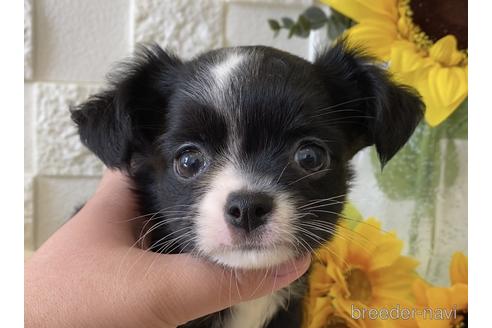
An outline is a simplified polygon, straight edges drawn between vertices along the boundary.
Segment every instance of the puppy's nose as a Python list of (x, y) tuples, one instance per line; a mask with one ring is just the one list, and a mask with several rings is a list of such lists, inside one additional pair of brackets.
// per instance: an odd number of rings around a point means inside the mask
[(265, 223), (268, 219), (273, 208), (273, 198), (265, 193), (251, 192), (235, 192), (230, 194), (227, 200), (225, 208), (225, 218), (231, 225), (244, 230), (248, 233)]

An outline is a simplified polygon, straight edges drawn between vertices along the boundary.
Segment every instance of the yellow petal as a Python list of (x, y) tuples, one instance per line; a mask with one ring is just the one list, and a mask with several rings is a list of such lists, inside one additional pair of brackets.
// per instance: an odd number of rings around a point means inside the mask
[(423, 77), (421, 81), (417, 81), (417, 89), (421, 94), (426, 105), (425, 120), (432, 126), (436, 126), (450, 116), (464, 100), (468, 94), (467, 72), (467, 68), (455, 67), (442, 67), (437, 64), (428, 70), (428, 74), (422, 73)]
[(429, 307), (434, 311), (427, 317), (423, 315), (417, 317), (417, 321), (420, 327), (433, 327), (431, 328), (449, 327), (453, 318), (453, 314), (449, 312), (451, 311), (463, 309), (467, 309), (468, 304), (467, 299), (467, 286), (463, 284), (456, 285), (451, 288), (447, 288), (427, 287), (419, 282), (425, 291), (425, 296), (428, 301), (428, 305), (424, 305), (423, 308)]
[(458, 50), (457, 45), (457, 40), (455, 36), (451, 35), (447, 35), (439, 40), (429, 49), (429, 53), (430, 57), (441, 64), (445, 66), (453, 66), (457, 65), (465, 59), (465, 55)]
[(323, 256), (325, 258), (328, 265), (334, 265), (341, 268), (345, 268), (347, 264), (346, 260), (348, 249), (348, 242), (346, 238), (342, 238), (341, 236), (337, 235), (328, 246), (322, 248)]
[(394, 238), (385, 237), (386, 240), (381, 241), (375, 251), (371, 262), (370, 271), (376, 270), (384, 267), (388, 267), (392, 265), (397, 260), (400, 255), (401, 251), (403, 247), (403, 242), (393, 237)]
[(468, 286), (465, 284), (456, 284), (450, 288), (451, 298), (451, 307), (456, 306), (457, 309), (467, 309), (468, 307)]
[(332, 277), (335, 282), (335, 284), (338, 289), (344, 295), (349, 295), (349, 289), (345, 278), (344, 273), (339, 267), (333, 265), (328, 267), (328, 271), (330, 276)]
[(417, 70), (425, 68), (433, 65), (433, 61), (429, 58), (424, 56), (416, 47), (413, 43), (406, 41), (395, 41), (392, 47), (391, 52), (389, 63), (389, 69), (397, 78), (398, 74), (411, 72)]
[(416, 300), (416, 304), (420, 306), (428, 306), (428, 301), (426, 292), (427, 290), (430, 286), (428, 283), (421, 279), (417, 279), (413, 284), (413, 290)]
[(374, 218), (369, 218), (366, 220), (361, 222), (354, 228), (354, 232), (359, 235), (362, 240), (374, 245), (375, 243), (379, 242), (382, 235), (381, 226), (380, 222)]
[(427, 298), (429, 302), (429, 307), (433, 308), (434, 309), (447, 309), (451, 308), (451, 293), (449, 289), (447, 288), (431, 287), (429, 288), (428, 288), (426, 292)]
[(372, 273), (371, 274), (371, 282), (374, 289), (376, 293), (378, 290), (388, 292), (394, 291), (399, 293), (399, 289), (400, 290), (407, 294), (410, 293), (410, 288), (414, 282), (417, 278), (417, 275), (411, 272), (407, 273), (399, 272), (393, 272), (392, 276), (389, 268), (387, 273), (381, 273), (382, 269)]
[(355, 321), (352, 317), (352, 308), (360, 309), (362, 311), (363, 309), (368, 310), (368, 307), (364, 304), (358, 301), (353, 300), (349, 300), (341, 297), (336, 297), (333, 302), (333, 306), (335, 311), (335, 314), (345, 320), (349, 327), (367, 327), (366, 322), (360, 319)]
[(382, 60), (387, 60), (390, 55), (392, 43), (396, 40), (397, 32), (395, 25), (390, 22), (381, 20), (374, 20), (366, 19), (346, 31), (347, 40), (350, 47), (361, 48), (366, 50), (368, 54)]
[(396, 23), (398, 18), (397, 5), (397, 0), (321, 0), (321, 2), (326, 4), (346, 16), (358, 22), (364, 19), (373, 19), (377, 20), (386, 19)]
[(413, 300), (411, 292), (409, 292), (409, 288), (397, 288), (392, 290), (382, 289), (378, 289), (373, 295), (372, 301), (377, 301), (382, 303), (395, 304), (401, 303), (404, 300)]
[(398, 270), (404, 272), (412, 271), (419, 265), (419, 261), (413, 258), (406, 256), (402, 256), (394, 263), (394, 267)]
[(462, 252), (457, 252), (453, 254), (450, 266), (450, 274), (452, 285), (460, 283), (468, 284), (468, 262), (467, 258)]
[(383, 235), (380, 224), (375, 218), (369, 218), (368, 220), (362, 221), (355, 226), (350, 238), (350, 247), (348, 248), (347, 257), (348, 261), (359, 267), (363, 267), (365, 270), (369, 270), (370, 266), (375, 250)]
[(310, 309), (313, 310), (310, 326), (308, 327), (313, 328), (324, 327), (326, 321), (329, 317), (329, 316), (333, 315), (333, 308), (332, 308), (330, 303), (325, 300), (323, 302), (319, 302), (316, 306), (316, 309)]

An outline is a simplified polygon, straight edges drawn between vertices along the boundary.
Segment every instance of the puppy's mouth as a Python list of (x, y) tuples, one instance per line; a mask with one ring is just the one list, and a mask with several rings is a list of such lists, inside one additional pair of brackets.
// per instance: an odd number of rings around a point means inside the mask
[(211, 260), (225, 266), (235, 268), (249, 269), (270, 268), (287, 261), (292, 260), (300, 255), (295, 252), (292, 247), (286, 244), (279, 244), (271, 247), (259, 246), (236, 246), (220, 248), (213, 251), (209, 256)]
[[(249, 269), (258, 268), (267, 268), (275, 266), (286, 261), (291, 260), (301, 255), (293, 242), (288, 236), (291, 236), (291, 232), (287, 231), (287, 226), (279, 217), (271, 219), (274, 221), (253, 231), (246, 232), (226, 224), (219, 225), (214, 231), (207, 229), (201, 231), (199, 241), (199, 249), (208, 257), (215, 262), (229, 267)], [(222, 218), (216, 222), (223, 222)]]

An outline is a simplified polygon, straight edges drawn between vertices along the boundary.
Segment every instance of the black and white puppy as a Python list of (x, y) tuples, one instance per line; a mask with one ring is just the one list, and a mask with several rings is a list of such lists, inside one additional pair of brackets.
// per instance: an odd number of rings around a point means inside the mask
[[(261, 46), (229, 48), (212, 51), (185, 62), (155, 46), (143, 50), (112, 77), (110, 87), (73, 110), (71, 116), (78, 126), (82, 142), (109, 167), (126, 170), (134, 180), (140, 200), (142, 214), (155, 213), (151, 223), (151, 249), (157, 252), (190, 252), (230, 268), (258, 268), (271, 267), (311, 251), (332, 236), (345, 199), (351, 174), (349, 160), (364, 147), (374, 145), (384, 166), (408, 139), (423, 115), (423, 103), (411, 89), (392, 82), (385, 71), (359, 51), (349, 50), (341, 42), (319, 55), (313, 63), (276, 49)], [(191, 327), (230, 327), (237, 328), (282, 327), (299, 327), (302, 319), (300, 301), (290, 301), (288, 307), (281, 291), (276, 294), (242, 304), (217, 314), (186, 324)]]

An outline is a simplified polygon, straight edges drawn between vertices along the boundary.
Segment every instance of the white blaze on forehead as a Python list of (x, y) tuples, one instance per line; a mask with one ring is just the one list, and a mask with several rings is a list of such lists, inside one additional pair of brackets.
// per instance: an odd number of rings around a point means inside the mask
[(227, 56), (225, 60), (221, 62), (212, 68), (212, 73), (218, 86), (222, 89), (226, 88), (230, 80), (231, 76), (233, 72), (239, 65), (244, 59), (244, 55), (233, 52)]

